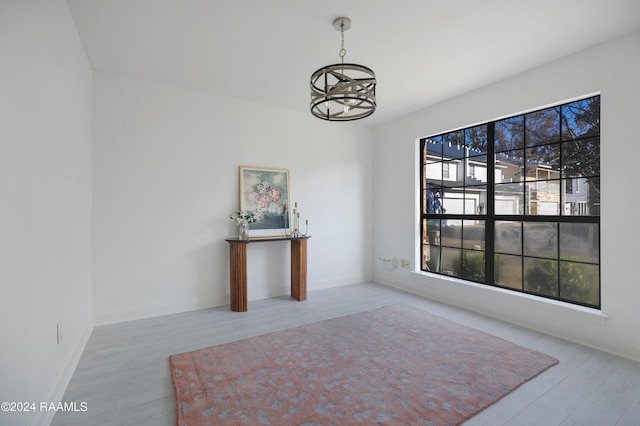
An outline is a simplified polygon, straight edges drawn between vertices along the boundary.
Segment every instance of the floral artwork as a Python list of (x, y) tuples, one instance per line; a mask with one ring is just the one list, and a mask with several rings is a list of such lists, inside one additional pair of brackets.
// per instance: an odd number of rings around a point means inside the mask
[(285, 169), (264, 168), (240, 166), (240, 208), (245, 211), (252, 212), (256, 220), (249, 224), (249, 231), (251, 236), (270, 236), (283, 234), (289, 227), (289, 171)]

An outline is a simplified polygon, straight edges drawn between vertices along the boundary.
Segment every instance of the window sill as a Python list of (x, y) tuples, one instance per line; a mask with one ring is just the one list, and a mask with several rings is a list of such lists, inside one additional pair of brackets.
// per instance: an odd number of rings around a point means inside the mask
[[(455, 297), (458, 292), (468, 293), (471, 288), (475, 291), (473, 295), (474, 301), (483, 302), (495, 306), (497, 301), (497, 297), (501, 298), (510, 305), (514, 302), (528, 306), (547, 314), (552, 314), (557, 313), (562, 316), (598, 325), (605, 325), (609, 317), (608, 315), (597, 309), (576, 305), (569, 303), (509, 290), (502, 288), (471, 282), (456, 278), (415, 270), (410, 272), (418, 279), (425, 278), (453, 284), (452, 291), (452, 296)], [(467, 293), (465, 297), (470, 297)]]

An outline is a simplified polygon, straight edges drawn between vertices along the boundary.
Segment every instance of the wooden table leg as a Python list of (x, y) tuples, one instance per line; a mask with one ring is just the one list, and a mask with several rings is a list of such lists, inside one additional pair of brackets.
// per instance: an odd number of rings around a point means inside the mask
[(299, 301), (305, 301), (307, 297), (307, 239), (291, 239), (291, 296)]
[(230, 305), (231, 311), (238, 312), (247, 312), (247, 242), (232, 242), (230, 245)]

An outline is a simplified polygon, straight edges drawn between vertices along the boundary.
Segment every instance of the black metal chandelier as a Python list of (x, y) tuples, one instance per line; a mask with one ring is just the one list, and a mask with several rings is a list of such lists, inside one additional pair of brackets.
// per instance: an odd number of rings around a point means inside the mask
[(312, 114), (319, 118), (330, 121), (350, 121), (364, 118), (372, 114), (376, 108), (376, 101), (375, 94), (376, 80), (375, 73), (369, 68), (362, 65), (350, 63), (344, 63), (344, 57), (346, 53), (344, 46), (344, 32), (351, 27), (351, 20), (347, 17), (339, 17), (334, 20), (333, 27), (341, 32), (341, 49), (339, 53), (342, 63), (329, 65), (319, 69), (312, 74), (310, 81), (311, 96), (310, 109)]

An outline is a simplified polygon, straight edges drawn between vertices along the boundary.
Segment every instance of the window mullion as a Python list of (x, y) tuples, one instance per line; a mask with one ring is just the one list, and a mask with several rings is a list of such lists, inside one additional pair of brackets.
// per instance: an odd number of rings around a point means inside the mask
[(494, 150), (495, 127), (494, 122), (487, 123), (487, 190), (485, 230), (485, 284), (494, 285), (495, 281), (494, 273), (495, 247), (495, 157)]

